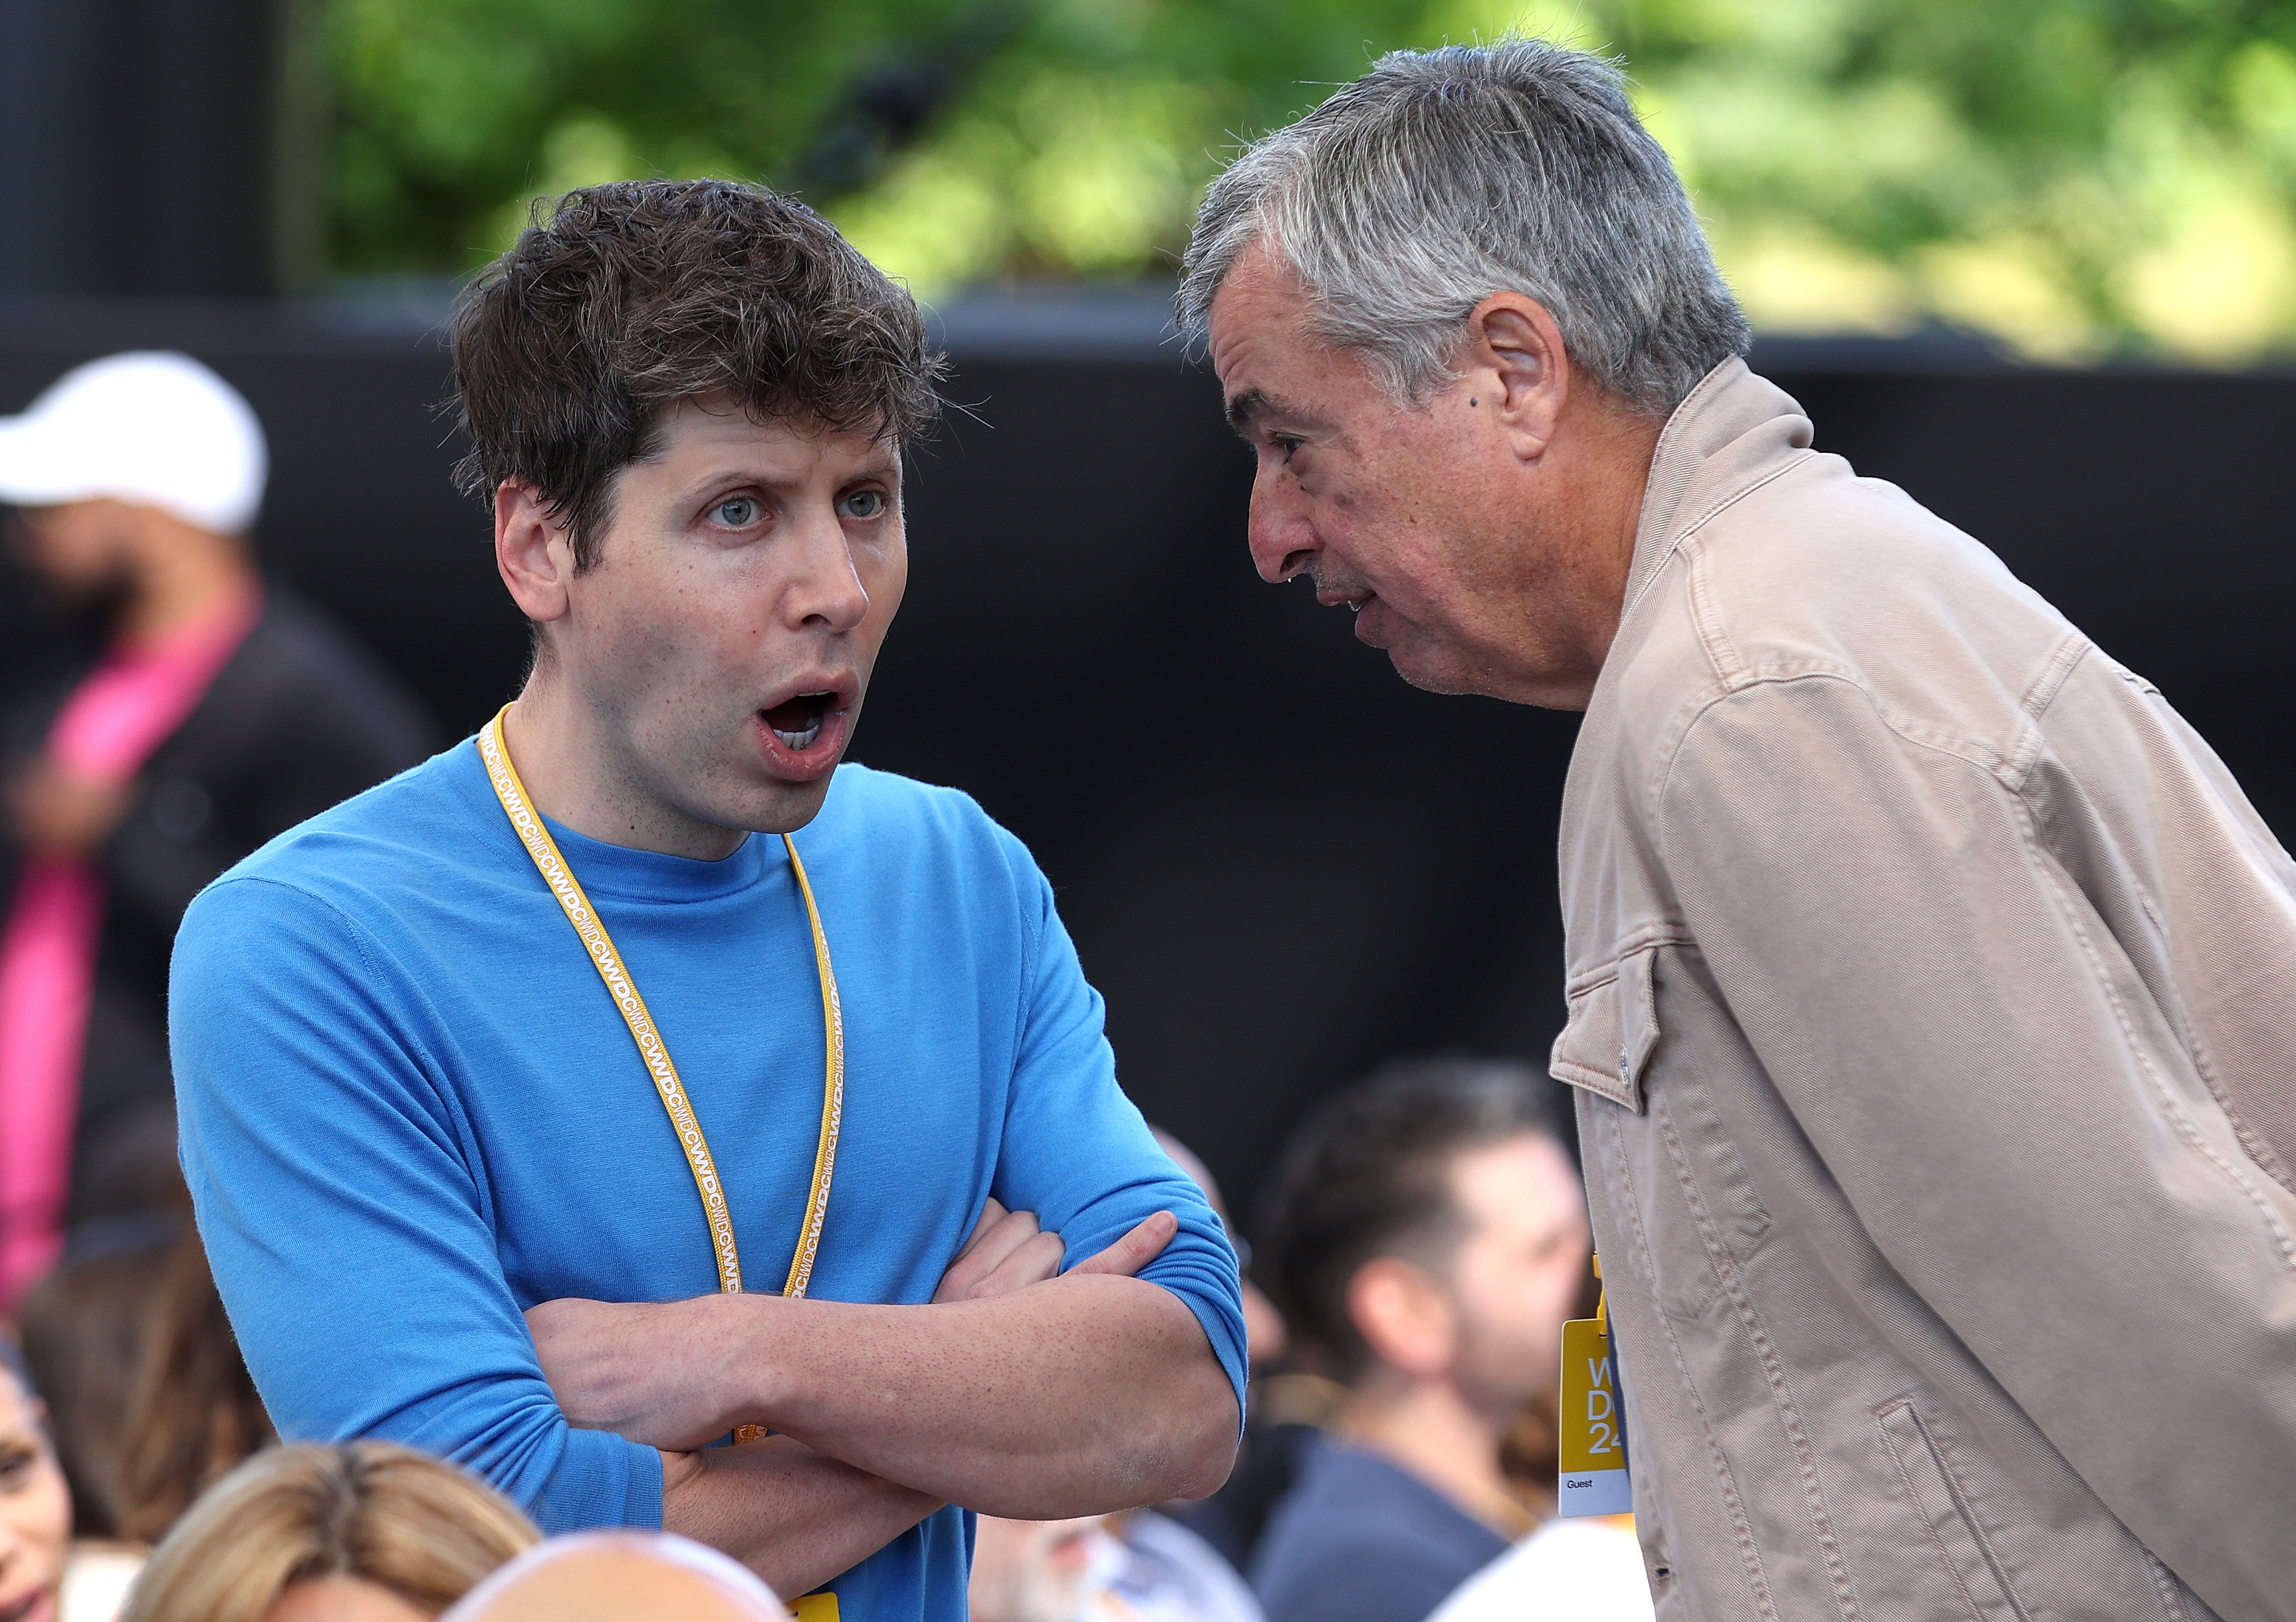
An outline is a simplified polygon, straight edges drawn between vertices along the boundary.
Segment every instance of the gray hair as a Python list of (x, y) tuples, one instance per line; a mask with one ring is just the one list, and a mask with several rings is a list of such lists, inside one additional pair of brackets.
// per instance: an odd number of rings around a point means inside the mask
[(1667, 415), (1713, 367), (1747, 349), (1751, 337), (1669, 157), (1637, 121), (1613, 62), (1542, 41), (1517, 37), (1486, 45), (1390, 53), (1300, 121), (1251, 143), (1215, 182), (1199, 211), (1177, 302), (1181, 329), (1201, 338), (1218, 288), (1241, 255), (1262, 242), (1286, 260), (1311, 292), (1310, 332), (1360, 356), (1392, 398), (1414, 406), (1451, 379), (1464, 321), (1490, 292), (1511, 289), (1538, 300), (1554, 318), (1571, 361), (1611, 393), (1654, 415)]

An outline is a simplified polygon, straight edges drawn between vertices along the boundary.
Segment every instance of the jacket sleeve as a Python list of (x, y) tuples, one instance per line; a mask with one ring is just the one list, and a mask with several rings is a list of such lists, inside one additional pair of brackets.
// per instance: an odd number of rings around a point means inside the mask
[(598, 1525), (660, 1525), (660, 1454), (608, 1433), (571, 1429), (557, 1406), (497, 1258), (487, 1196), (466, 1156), (467, 1136), (404, 1009), (418, 993), (390, 986), (389, 964), (342, 913), (291, 886), (244, 877), (222, 881), (194, 903), (177, 938), (170, 987), (170, 1028), (184, 1167), (213, 1273), (251, 1374), (281, 1434), (289, 1439), (390, 1438), (454, 1461), (493, 1481), (551, 1533)]
[(1032, 947), (1023, 984), (1020, 1041), (992, 1193), (1009, 1208), (1035, 1211), (1043, 1227), (1063, 1236), (1067, 1266), (1089, 1257), (1160, 1209), (1172, 1210), (1180, 1225), (1173, 1240), (1140, 1275), (1176, 1293), (1194, 1314), (1237, 1394), (1239, 1421), (1247, 1372), (1238, 1262), (1219, 1219), (1197, 1185), (1165, 1154), (1116, 1079), (1113, 1055), (1103, 1032), (1103, 999), (1086, 980), (1074, 946), (1057, 913), (1049, 885), (1013, 840), (1010, 849)]
[(2062, 833), (2038, 815), (2018, 771), (1976, 747), (1890, 723), (1862, 688), (1828, 675), (1752, 685), (1713, 702), (1687, 732), (1659, 790), (1657, 825), (1664, 864), (1717, 987), (1774, 1085), (1883, 1257), (1966, 1345), (2113, 1512), (2223, 1615), (2281, 1614), (2296, 1510), (2288, 1485), (2296, 1426), (2296, 1200), (2247, 1157), (2171, 1023), (2052, 845)]

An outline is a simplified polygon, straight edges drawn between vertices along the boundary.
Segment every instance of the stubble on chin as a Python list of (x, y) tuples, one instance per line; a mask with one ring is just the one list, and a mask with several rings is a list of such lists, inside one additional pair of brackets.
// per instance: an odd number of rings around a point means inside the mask
[(810, 782), (791, 782), (760, 773), (753, 763), (742, 772), (727, 778), (728, 791), (715, 815), (727, 819), (723, 825), (739, 831), (775, 834), (801, 831), (819, 815), (838, 767)]

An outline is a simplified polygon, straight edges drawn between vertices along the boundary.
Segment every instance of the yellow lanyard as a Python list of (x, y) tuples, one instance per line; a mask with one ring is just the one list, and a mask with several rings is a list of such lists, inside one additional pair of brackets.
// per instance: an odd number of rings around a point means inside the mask
[[(737, 1247), (720, 1178), (703, 1132), (664, 1043), (616, 946), (527, 795), (508, 754), (502, 728), (507, 705), (478, 735), (478, 745), (490, 782), (513, 829), (574, 929), (630, 1032), (685, 1154), (708, 1219), (721, 1292), (742, 1293), (742, 1284)], [(783, 836), (790, 864), (808, 915), (822, 997), (826, 1053), (824, 1104), (812, 1180), (804, 1221), (782, 1294), (793, 1298), (806, 1294), (825, 1219), (841, 1120), (845, 1060), (841, 1006), (816, 897), (794, 844)]]

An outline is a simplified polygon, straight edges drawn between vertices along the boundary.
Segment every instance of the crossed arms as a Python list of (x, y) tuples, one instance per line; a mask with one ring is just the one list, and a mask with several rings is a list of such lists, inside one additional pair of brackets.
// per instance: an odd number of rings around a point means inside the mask
[[(951, 1501), (993, 1514), (1036, 1520), (1092, 1513), (1211, 1492), (1228, 1472), (1240, 1426), (1234, 1389), (1193, 1312), (1168, 1290), (1132, 1276), (1162, 1250), (1178, 1225), (1162, 1211), (1058, 1277), (1062, 1244), (1025, 1212), (1006, 1213), (993, 1199), (929, 1306), (874, 1306), (741, 1294), (638, 1306), (561, 1299), (527, 1313), (545, 1372), (569, 1421), (663, 1450), (663, 1525), (742, 1558), (783, 1594), (803, 1593), (838, 1576)], [(739, 1424), (768, 1425), (776, 1434), (759, 1443), (701, 1450)]]
[[(552, 1298), (644, 1297), (665, 1269), (617, 1177), (582, 1177), (600, 1132), (626, 1130), (655, 1188), (675, 1190), (685, 1171), (641, 1094), (600, 1092), (591, 1114), (569, 1118), (563, 1077), (585, 1072), (617, 1030), (477, 1020), (471, 1011), (524, 995), (502, 965), (456, 966), (387, 905), (356, 922), (342, 905), (287, 883), (245, 876), (206, 891), (179, 935), (171, 1014), (185, 1162), (211, 1259), (251, 1371), (282, 1429), (298, 1436), (388, 1436), (479, 1470), (554, 1531), (665, 1517), (749, 1561), (783, 1593), (802, 1593), (898, 1536), (942, 1502), (1043, 1514), (1204, 1491), (1221, 1476), (1234, 1437), (1242, 1350), (1232, 1257), (1199, 1194), (1161, 1155), (1117, 1085), (1099, 1014), (1040, 879), (1023, 874), (1039, 942), (1012, 1030), (964, 1028), (932, 1048), (933, 1060), (982, 1065), (982, 1087), (931, 1090), (855, 1147), (850, 1218), (888, 1229), (855, 1228), (847, 1292), (917, 1303), (943, 1271), (937, 1303), (884, 1307), (750, 1296), (628, 1307)], [(1053, 1277), (1065, 1248), (1027, 1217), (995, 1213), (966, 1250), (961, 1212), (993, 1192), (1092, 1250), (1111, 1246), (1107, 1269)], [(1151, 1261), (1123, 1249), (1127, 1228), (1163, 1209), (1178, 1229)], [(695, 1452), (739, 1421), (781, 1432), (771, 1443)], [(682, 1286), (706, 1289), (692, 1230), (677, 1225)]]

